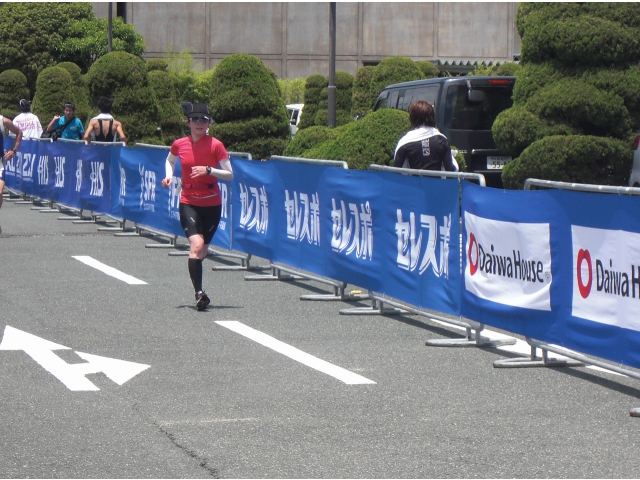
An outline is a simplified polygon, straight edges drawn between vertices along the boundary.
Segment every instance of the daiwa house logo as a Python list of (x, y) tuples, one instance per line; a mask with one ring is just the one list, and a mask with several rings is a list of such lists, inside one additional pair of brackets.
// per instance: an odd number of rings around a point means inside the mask
[(530, 224), (506, 222), (483, 218), (465, 212), (465, 226), (467, 234), (464, 252), (466, 257), (465, 278), (465, 288), (471, 293), (481, 298), (510, 306), (539, 310), (550, 311), (551, 261), (549, 224)]
[(640, 310), (637, 305), (640, 298), (640, 234), (618, 230), (610, 230), (576, 226), (572, 226), (573, 274), (572, 314), (578, 317), (602, 323), (640, 330)]

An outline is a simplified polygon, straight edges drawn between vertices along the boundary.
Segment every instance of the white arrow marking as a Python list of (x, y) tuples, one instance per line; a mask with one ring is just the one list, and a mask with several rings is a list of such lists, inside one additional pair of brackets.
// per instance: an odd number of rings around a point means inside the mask
[(84, 375), (102, 372), (116, 384), (121, 385), (141, 372), (151, 367), (147, 365), (77, 352), (79, 356), (87, 361), (87, 363), (69, 364), (65, 362), (52, 351), (55, 350), (69, 350), (70, 348), (41, 338), (6, 325), (1, 345), (0, 350), (13, 351), (22, 350), (46, 370), (57, 378), (72, 391), (98, 391), (99, 389)]
[(72, 256), (81, 262), (98, 270), (108, 275), (118, 279), (132, 285), (143, 285), (147, 284), (147, 283), (134, 277), (124, 273), (114, 268), (100, 262), (89, 256)]
[(374, 384), (377, 383), (364, 377), (320, 359), (278, 340), (270, 336), (236, 321), (216, 321), (215, 323), (238, 333), (301, 363), (331, 376), (347, 384)]

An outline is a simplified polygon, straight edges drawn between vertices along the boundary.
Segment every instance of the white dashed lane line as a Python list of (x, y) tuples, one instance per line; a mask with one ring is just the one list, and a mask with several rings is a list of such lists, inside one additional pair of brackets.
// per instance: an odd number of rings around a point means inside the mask
[(77, 260), (106, 274), (107, 275), (111, 276), (131, 285), (146, 285), (147, 283), (132, 276), (122, 272), (114, 268), (100, 262), (89, 256), (72, 256)]

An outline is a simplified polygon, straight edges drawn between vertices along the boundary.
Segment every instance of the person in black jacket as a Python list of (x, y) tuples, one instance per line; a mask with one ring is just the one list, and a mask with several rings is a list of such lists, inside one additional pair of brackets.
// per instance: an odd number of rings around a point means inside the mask
[(95, 141), (104, 142), (114, 142), (117, 133), (121, 142), (126, 142), (126, 138), (124, 134), (121, 122), (117, 121), (111, 114), (112, 100), (105, 97), (100, 97), (97, 104), (99, 111), (99, 115), (91, 119), (83, 138), (86, 141), (90, 142), (92, 134)]
[(435, 114), (433, 106), (425, 101), (416, 101), (410, 107), (409, 111), (411, 126), (411, 130), (401, 138), (397, 145), (394, 157), (394, 167), (428, 170), (437, 170), (458, 171), (457, 167), (453, 162), (451, 149), (447, 138), (435, 128)]

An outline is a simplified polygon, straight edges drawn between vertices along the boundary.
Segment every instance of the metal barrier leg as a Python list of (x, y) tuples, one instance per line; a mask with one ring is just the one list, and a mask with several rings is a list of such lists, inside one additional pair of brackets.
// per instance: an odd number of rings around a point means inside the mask
[(241, 261), (241, 265), (216, 265), (212, 267), (212, 270), (217, 271), (234, 271), (238, 270), (249, 271), (262, 271), (270, 269), (272, 267), (269, 265), (255, 266), (250, 265), (250, 263), (252, 256), (251, 254), (238, 254), (223, 252), (212, 250), (211, 255), (216, 256), (233, 258), (237, 258)]
[(271, 274), (244, 275), (244, 280), (249, 281), (272, 281), (279, 280), (283, 281), (300, 280), (308, 280), (304, 277), (299, 275), (291, 274), (282, 274), (281, 268), (272, 264), (269, 268), (271, 269)]
[(339, 312), (340, 315), (388, 315), (409, 314), (410, 311), (394, 307), (386, 308), (383, 301), (371, 297), (369, 293), (367, 295), (372, 302), (371, 307), (361, 307), (342, 309)]
[(466, 327), (466, 338), (456, 339), (433, 339), (425, 342), (425, 346), (457, 347), (465, 347), (469, 346), (474, 347), (492, 348), (509, 345), (514, 345), (517, 340), (513, 338), (498, 340), (492, 340), (482, 337), (481, 333), (485, 326), (484, 324), (480, 324), (477, 328)]
[(527, 358), (514, 358), (497, 360), (493, 362), (493, 368), (516, 368), (539, 367), (560, 367), (575, 366), (580, 367), (586, 365), (583, 363), (578, 361), (566, 359), (550, 358), (548, 356), (548, 351), (545, 349), (541, 349), (542, 356), (537, 358), (536, 354), (537, 348), (531, 344), (531, 355)]

